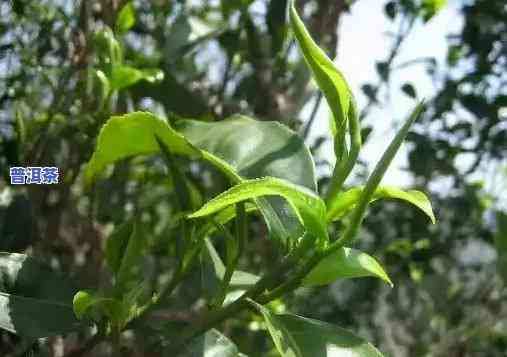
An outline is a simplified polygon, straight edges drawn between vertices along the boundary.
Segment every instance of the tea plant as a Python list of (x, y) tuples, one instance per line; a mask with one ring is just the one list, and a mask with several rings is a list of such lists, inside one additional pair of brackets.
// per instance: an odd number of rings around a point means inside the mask
[[(206, 305), (195, 320), (180, 329), (176, 327), (161, 329), (157, 333), (166, 334), (167, 345), (161, 346), (166, 353), (187, 353), (197, 356), (241, 356), (236, 346), (216, 329), (223, 321), (236, 318), (241, 311), (250, 310), (262, 316), (276, 348), (281, 356), (382, 356), (378, 350), (360, 337), (331, 324), (287, 313), (280, 314), (271, 309), (269, 304), (300, 287), (310, 287), (329, 284), (338, 279), (376, 277), (392, 285), (387, 273), (372, 256), (350, 247), (357, 235), (370, 203), (381, 198), (401, 199), (414, 205), (435, 221), (430, 202), (423, 193), (379, 185), (381, 180), (412, 124), (420, 115), (424, 107), (422, 103), (415, 108), (389, 145), (364, 185), (345, 190), (344, 184), (355, 166), (361, 146), (361, 137), (357, 108), (351, 91), (340, 71), (311, 38), (291, 1), (290, 6), (290, 28), (317, 84), (331, 108), (336, 164), (326, 196), (319, 197), (311, 154), (298, 135), (278, 123), (255, 120), (242, 115), (236, 115), (219, 122), (204, 122), (172, 116), (167, 120), (147, 112), (134, 112), (109, 118), (99, 133), (95, 150), (84, 171), (84, 185), (90, 189), (109, 165), (132, 156), (158, 154), (163, 157), (176, 195), (178, 238), (163, 242), (178, 261), (170, 279), (153, 292), (146, 288), (142, 265), (143, 257), (151, 248), (140, 213), (117, 228), (107, 239), (104, 259), (112, 274), (111, 288), (97, 290), (83, 289), (76, 293), (71, 283), (25, 254), (1, 253), (0, 327), (26, 337), (37, 338), (62, 334), (92, 325), (96, 326), (96, 335), (72, 355), (82, 355), (102, 341), (110, 341), (114, 353), (122, 355), (122, 332), (135, 329), (150, 319), (150, 313), (165, 303), (170, 295), (200, 266), (205, 270), (203, 295)], [(116, 92), (140, 80), (157, 80), (162, 74), (156, 70), (136, 69), (122, 63), (122, 49), (111, 31), (105, 30), (96, 39), (102, 54), (95, 73), (102, 86), (101, 106), (105, 111)], [(268, 229), (269, 238), (277, 244), (280, 259), (261, 276), (239, 270), (238, 263), (249, 240), (248, 221), (251, 215), (261, 215)], [(187, 163), (205, 162), (221, 172), (231, 182), (231, 187), (202, 205), (193, 186), (181, 169), (181, 157), (187, 158)], [(131, 8), (127, 6), (118, 17), (117, 32), (126, 32), (132, 25)], [(217, 233), (225, 238), (225, 260), (221, 258), (212, 243)], [(339, 220), (341, 229), (330, 230), (330, 226)]]

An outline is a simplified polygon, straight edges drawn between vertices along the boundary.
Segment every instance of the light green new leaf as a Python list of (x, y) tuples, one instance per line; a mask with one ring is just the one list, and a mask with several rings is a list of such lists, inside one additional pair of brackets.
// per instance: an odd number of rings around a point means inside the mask
[(275, 346), (282, 357), (307, 357), (311, 356), (340, 357), (346, 356), (351, 357), (382, 357), (382, 354), (372, 345), (363, 339), (342, 328), (320, 321), (290, 314), (275, 314), (266, 308), (252, 301), (252, 303), (259, 311), (263, 316)]
[(115, 26), (116, 26), (116, 31), (118, 34), (122, 34), (126, 32), (132, 28), (135, 24), (136, 20), (135, 15), (135, 10), (132, 2), (130, 1), (122, 7), (118, 14)]
[(162, 70), (151, 68), (153, 69), (139, 69), (125, 65), (118, 64), (114, 64), (111, 68), (109, 75), (109, 79), (111, 90), (121, 90), (131, 86), (142, 80), (152, 83), (158, 82), (164, 80), (164, 74)]
[(46, 266), (23, 254), (9, 253), (0, 253), (0, 328), (25, 337), (38, 338), (63, 334), (75, 330), (79, 327), (79, 323), (74, 315), (72, 307), (72, 299), (76, 290), (68, 279), (60, 274), (52, 271)]
[(86, 181), (89, 185), (94, 178), (104, 170), (106, 166), (115, 162), (136, 155), (151, 154), (160, 152), (160, 147), (155, 137), (155, 132), (173, 153), (197, 157), (200, 155), (198, 150), (188, 143), (183, 136), (172, 129), (166, 121), (161, 119), (153, 114), (146, 112), (134, 112), (124, 115), (111, 117), (102, 128), (99, 134), (95, 151), (86, 168)]
[(303, 286), (309, 287), (329, 284), (339, 279), (343, 279), (365, 277), (376, 277), (383, 280), (392, 286), (393, 284), (384, 270), (377, 260), (369, 255), (358, 250), (349, 248), (341, 248), (325, 258), (316, 265), (303, 280)]
[(366, 184), (363, 189), (359, 199), (353, 212), (348, 226), (340, 239), (339, 239), (333, 243), (334, 247), (347, 245), (351, 241), (354, 239), (364, 218), (366, 210), (386, 171), (408, 133), (411, 126), (419, 117), (425, 108), (423, 102), (420, 102), (414, 109), (387, 148), (368, 179)]
[(421, 10), (422, 8), (422, 13), (424, 20), (424, 21), (428, 21), (433, 17), (447, 4), (447, 0), (423, 0)]
[(293, 184), (284, 180), (271, 177), (244, 181), (219, 195), (207, 203), (200, 209), (189, 216), (189, 218), (197, 218), (206, 216), (219, 211), (231, 205), (245, 200), (258, 198), (264, 196), (280, 196), (286, 199), (307, 231), (312, 234), (323, 242), (327, 240), (327, 232), (325, 224), (326, 210), (324, 202), (313, 192), (304, 187)]
[[(424, 193), (416, 190), (405, 191), (395, 187), (387, 186), (379, 186), (375, 191), (370, 201), (371, 202), (384, 198), (391, 199), (400, 199), (412, 204), (424, 212), (431, 220), (434, 225), (436, 221), (430, 201)], [(356, 187), (342, 193), (334, 200), (328, 208), (327, 217), (328, 222), (339, 220), (341, 218), (355, 206), (361, 196), (364, 187)]]
[(295, 37), (304, 57), (312, 72), (313, 76), (326, 99), (333, 114), (338, 132), (342, 132), (351, 106), (355, 105), (353, 99), (352, 93), (343, 75), (336, 67), (330, 58), (318, 46), (311, 37), (304, 24), (298, 15), (295, 6), (295, 1), (291, 0), (290, 9), (290, 23)]
[(108, 316), (111, 317), (107, 311), (110, 310), (110, 306), (114, 305), (115, 301), (110, 298), (105, 298), (98, 295), (96, 291), (90, 290), (80, 290), (74, 295), (73, 302), (73, 309), (75, 314), (78, 319), (83, 319), (85, 316), (92, 315), (92, 311), (99, 313), (104, 313)]

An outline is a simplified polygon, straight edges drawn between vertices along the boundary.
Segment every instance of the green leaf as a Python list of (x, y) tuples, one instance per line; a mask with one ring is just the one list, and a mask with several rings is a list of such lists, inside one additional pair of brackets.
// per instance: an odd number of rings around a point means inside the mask
[(117, 274), (122, 262), (122, 258), (125, 253), (128, 243), (133, 231), (133, 221), (129, 221), (117, 227), (109, 237), (107, 238), (105, 250), (105, 254), (106, 262), (113, 273)]
[[(235, 218), (236, 214), (236, 210), (235, 206), (229, 206), (218, 213), (214, 217), (213, 221), (205, 224), (200, 227), (196, 236), (199, 237), (209, 236), (213, 234), (217, 229), (217, 224), (224, 225), (234, 218)], [(251, 203), (247, 202), (245, 206), (246, 213), (249, 214), (258, 211), (258, 207)]]
[(240, 357), (241, 355), (236, 345), (225, 336), (215, 329), (212, 329), (193, 340), (188, 349), (191, 357)]
[(150, 83), (153, 83), (162, 81), (164, 77), (163, 71), (156, 69), (138, 69), (125, 65), (116, 64), (111, 66), (111, 70), (109, 74), (109, 79), (111, 90), (121, 90), (131, 86), (142, 80), (144, 80)]
[(406, 83), (402, 85), (401, 89), (405, 94), (411, 98), (416, 99), (417, 97), (417, 92), (413, 84), (409, 83)]
[(286, 199), (308, 232), (312, 234), (323, 242), (328, 241), (326, 225), (326, 210), (324, 202), (313, 192), (304, 187), (293, 184), (284, 180), (271, 177), (266, 178), (244, 181), (224, 192), (205, 204), (201, 209), (188, 216), (190, 218), (197, 218), (206, 216), (219, 211), (231, 205), (248, 199), (252, 199), (264, 196), (280, 196)]
[[(386, 171), (400, 147), (408, 132), (411, 126), (419, 117), (425, 108), (423, 102), (420, 102), (415, 108), (393, 139), (387, 148), (368, 179), (354, 210), (352, 213), (350, 221), (342, 237), (332, 244), (336, 247), (344, 246), (354, 239), (364, 218), (364, 214), (382, 179)], [(330, 204), (331, 208), (334, 200), (338, 197), (334, 197)]]
[[(281, 124), (276, 122), (257, 121), (245, 116), (236, 115), (220, 122), (208, 123), (191, 120), (181, 120), (176, 123), (176, 128), (193, 144), (202, 150), (204, 159), (210, 162), (235, 182), (240, 182), (245, 179), (259, 178), (269, 176), (280, 178), (316, 191), (315, 168), (311, 154), (299, 136)], [(266, 221), (271, 236), (278, 241), (285, 242), (291, 237), (298, 237), (304, 232), (297, 218), (282, 199), (278, 197), (256, 199), (257, 203)]]
[(278, 351), (282, 357), (305, 357), (314, 356), (337, 357), (349, 356), (352, 357), (382, 357), (382, 354), (372, 345), (363, 339), (342, 328), (320, 321), (290, 314), (274, 314), (266, 308), (258, 304), (252, 302), (263, 316), (273, 341)]
[(122, 251), (120, 251), (121, 261), (116, 274), (116, 278), (115, 287), (118, 294), (123, 295), (124, 292), (131, 290), (133, 285), (138, 285), (140, 279), (140, 261), (144, 254), (144, 250), (146, 241), (144, 232), (142, 226), (139, 222), (134, 222), (132, 230), (127, 243), (122, 245)]
[(52, 271), (32, 258), (22, 254), (10, 253), (0, 253), (0, 328), (22, 336), (36, 338), (58, 335), (72, 331), (79, 327), (79, 323), (73, 312), (72, 305), (73, 296), (76, 290), (68, 279), (60, 274)]
[[(400, 199), (412, 204), (421, 210), (430, 218), (432, 223), (437, 222), (432, 209), (431, 203), (424, 193), (416, 190), (405, 191), (395, 187), (387, 186), (379, 186), (369, 201), (372, 202), (382, 198), (395, 199)], [(327, 218), (328, 222), (339, 220), (341, 218), (352, 209), (353, 209), (359, 200), (363, 191), (364, 187), (356, 187), (342, 193), (333, 201), (328, 209)]]
[[(226, 269), (223, 262), (209, 239), (205, 239), (205, 248), (202, 252), (201, 272), (202, 286), (205, 297), (215, 305), (215, 298), (221, 294), (222, 285)], [(260, 278), (252, 273), (236, 270), (233, 273), (225, 295), (225, 300), (220, 304), (226, 305), (240, 297), (244, 291), (256, 283)]]
[(423, 0), (421, 9), (424, 21), (428, 21), (433, 17), (447, 4), (447, 0)]
[(290, 23), (295, 37), (305, 59), (312, 72), (314, 78), (325, 97), (333, 114), (338, 132), (342, 132), (351, 106), (355, 106), (352, 93), (342, 73), (336, 67), (332, 61), (318, 45), (314, 42), (301, 19), (298, 15), (295, 6), (295, 1), (291, 0), (290, 9)]
[(315, 266), (303, 280), (303, 285), (308, 287), (313, 286), (326, 285), (331, 283), (338, 279), (343, 279), (365, 277), (376, 277), (383, 280), (392, 286), (393, 284), (380, 264), (371, 256), (358, 250), (349, 248), (341, 248), (323, 259)]
[[(191, 120), (179, 120), (175, 126), (184, 136), (173, 130), (168, 123), (149, 113), (136, 112), (121, 116), (112, 116), (100, 131), (95, 152), (87, 166), (85, 177), (88, 185), (110, 163), (136, 155), (157, 153), (161, 151), (154, 135), (158, 135), (173, 153), (195, 157), (201, 157), (216, 167), (235, 182), (240, 182), (245, 179), (269, 176), (281, 178), (316, 191), (315, 169), (312, 157), (299, 136), (277, 122), (261, 122), (242, 116), (235, 116), (217, 123), (208, 123)], [(279, 197), (257, 199), (257, 203), (265, 218), (271, 234), (281, 241), (285, 241), (290, 237), (299, 237), (303, 230), (296, 216)]]
[(104, 170), (106, 166), (120, 160), (136, 155), (141, 155), (152, 154), (160, 152), (160, 147), (155, 138), (155, 132), (173, 153), (178, 154), (186, 155), (194, 157), (199, 156), (199, 151), (187, 142), (183, 136), (172, 129), (166, 121), (161, 119), (153, 114), (145, 112), (134, 112), (120, 116), (112, 116), (102, 128), (99, 134), (95, 151), (86, 168), (86, 180), (89, 185), (94, 178)]
[(119, 43), (116, 39), (111, 29), (107, 27), (100, 31), (99, 31), (94, 34), (94, 42), (98, 57), (104, 61), (105, 63), (115, 65), (121, 63), (123, 59), (123, 53), (121, 47)]
[(111, 317), (111, 307), (115, 305), (115, 299), (106, 298), (99, 296), (97, 292), (92, 290), (80, 290), (74, 295), (73, 302), (73, 310), (76, 316), (80, 320), (87, 316), (92, 316), (96, 313), (101, 314)]
[(134, 26), (136, 21), (135, 14), (135, 10), (132, 2), (127, 2), (122, 8), (119, 12), (117, 17), (116, 24), (116, 31), (118, 34), (122, 34), (130, 30)]

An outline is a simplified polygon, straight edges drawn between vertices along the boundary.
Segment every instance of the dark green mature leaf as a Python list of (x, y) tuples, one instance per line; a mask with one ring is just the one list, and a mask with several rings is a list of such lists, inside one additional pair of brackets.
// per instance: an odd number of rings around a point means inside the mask
[(405, 83), (401, 88), (404, 93), (411, 98), (415, 99), (416, 97), (417, 99), (417, 92), (413, 84), (409, 83)]
[(132, 2), (130, 1), (124, 5), (122, 9), (119, 11), (116, 22), (116, 29), (117, 33), (122, 34), (126, 32), (132, 28), (135, 24), (136, 20), (135, 15), (135, 10)]
[[(248, 179), (270, 176), (280, 178), (316, 191), (315, 168), (310, 152), (299, 136), (279, 123), (275, 122), (263, 122), (254, 120), (245, 116), (237, 115), (223, 121), (214, 123), (208, 123), (191, 120), (184, 120), (176, 122), (176, 128), (193, 144), (203, 150), (203, 157), (209, 161), (236, 182)], [(258, 199), (257, 202), (265, 218), (271, 234), (282, 242), (291, 237), (296, 237), (302, 235), (302, 228), (294, 214), (281, 198), (275, 197), (264, 199)]]
[[(258, 121), (242, 115), (235, 115), (225, 120), (214, 123), (191, 120), (181, 120), (176, 122), (175, 129), (184, 135), (189, 142), (219, 159), (228, 166), (223, 169), (228, 171), (231, 178), (253, 179), (268, 176), (284, 179), (295, 184), (303, 186), (313, 191), (317, 190), (314, 164), (310, 152), (298, 135), (278, 122)], [(210, 161), (214, 159), (207, 157)]]
[[(173, 153), (202, 158), (214, 165), (235, 182), (240, 182), (245, 179), (269, 176), (281, 178), (316, 192), (315, 171), (312, 157), (299, 136), (277, 122), (259, 122), (244, 116), (235, 116), (217, 123), (208, 123), (189, 120), (179, 120), (176, 127), (184, 136), (172, 129), (168, 123), (149, 113), (136, 112), (122, 116), (114, 116), (106, 123), (100, 132), (96, 149), (87, 167), (86, 180), (89, 184), (107, 165), (130, 156), (160, 152), (160, 147), (155, 138), (155, 133)], [(266, 220), (271, 233), (283, 242), (289, 237), (299, 237), (303, 230), (297, 218), (281, 198), (260, 198), (257, 202)]]
[[(384, 198), (393, 199), (400, 199), (412, 204), (422, 210), (431, 220), (433, 224), (436, 222), (431, 203), (425, 194), (419, 191), (413, 190), (405, 191), (395, 187), (387, 186), (379, 186), (375, 191), (370, 201), (371, 202)], [(327, 217), (328, 221), (335, 221), (341, 218), (354, 207), (359, 200), (364, 187), (356, 187), (340, 194), (337, 199), (332, 201), (332, 204), (328, 208)]]
[(80, 326), (73, 312), (72, 305), (73, 296), (76, 291), (69, 280), (60, 274), (52, 271), (32, 258), (22, 254), (10, 253), (0, 253), (0, 328), (27, 337), (39, 338), (66, 333), (74, 330)]
[(312, 191), (304, 187), (293, 184), (287, 181), (271, 177), (244, 181), (224, 192), (205, 204), (202, 208), (190, 215), (189, 218), (197, 218), (206, 216), (217, 212), (230, 205), (250, 199), (254, 199), (263, 196), (281, 196), (287, 200), (308, 232), (319, 238), (322, 242), (327, 241), (327, 233), (325, 224), (326, 220), (326, 208), (324, 202)]
[(91, 183), (95, 176), (101, 173), (106, 166), (119, 160), (136, 155), (151, 154), (160, 152), (160, 147), (155, 137), (155, 133), (174, 153), (191, 156), (199, 156), (199, 151), (188, 143), (183, 136), (172, 129), (167, 122), (150, 113), (144, 112), (134, 112), (120, 116), (112, 116), (102, 128), (99, 134), (95, 151), (87, 166), (86, 173), (86, 179), (87, 183)]
[(363, 339), (342, 328), (320, 321), (289, 314), (274, 314), (266, 308), (260, 305), (253, 303), (263, 316), (274, 343), (278, 351), (282, 357), (308, 357), (312, 356), (339, 357), (347, 356), (354, 357), (382, 357), (382, 354), (372, 345)]
[(193, 340), (189, 348), (188, 349), (191, 357), (240, 357), (241, 355), (236, 345), (225, 336), (215, 329), (212, 329)]
[(316, 265), (303, 280), (303, 285), (308, 287), (312, 286), (325, 285), (329, 284), (339, 279), (343, 279), (365, 277), (376, 277), (383, 280), (392, 286), (393, 284), (384, 270), (377, 260), (369, 255), (358, 250), (349, 248), (341, 248), (325, 258)]
[(354, 105), (352, 93), (343, 75), (336, 67), (330, 58), (318, 46), (313, 40), (298, 15), (295, 7), (294, 0), (291, 0), (290, 9), (290, 21), (293, 32), (305, 59), (311, 70), (314, 78), (325, 97), (333, 114), (338, 131), (343, 130), (350, 107)]

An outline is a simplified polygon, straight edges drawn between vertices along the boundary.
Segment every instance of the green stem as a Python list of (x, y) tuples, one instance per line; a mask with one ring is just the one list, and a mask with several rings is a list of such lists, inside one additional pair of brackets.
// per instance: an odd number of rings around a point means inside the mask
[(334, 242), (331, 246), (333, 251), (348, 244), (356, 235), (363, 220), (366, 209), (380, 182), (390, 164), (406, 136), (411, 126), (420, 115), (424, 109), (424, 105), (422, 101), (416, 107), (385, 151), (368, 180), (363, 190), (360, 198), (352, 214), (350, 222), (341, 238)]
[(362, 143), (359, 121), (358, 118), (355, 103), (351, 102), (348, 119), (349, 123), (350, 149), (346, 159), (336, 164), (331, 181), (330, 187), (326, 196), (326, 204), (329, 206), (333, 199), (335, 199), (342, 188), (345, 181), (351, 172), (357, 160)]

